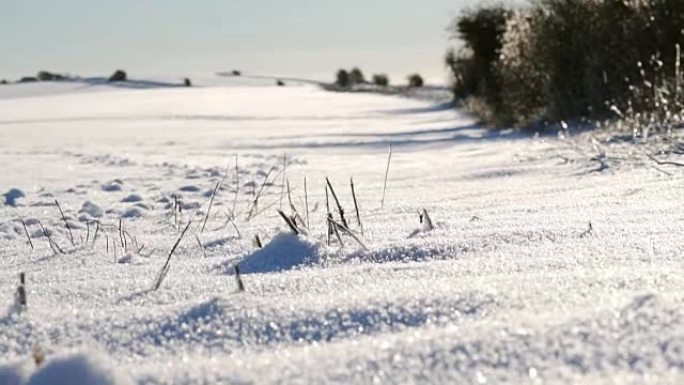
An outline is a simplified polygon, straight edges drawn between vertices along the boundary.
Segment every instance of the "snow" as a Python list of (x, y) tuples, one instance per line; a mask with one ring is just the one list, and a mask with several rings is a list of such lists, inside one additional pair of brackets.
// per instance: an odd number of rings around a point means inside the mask
[(32, 362), (16, 363), (0, 367), (0, 384), (5, 385), (71, 385), (75, 384), (88, 385), (128, 385), (132, 383), (129, 377), (124, 373), (116, 369), (105, 355), (97, 351), (86, 351), (88, 352), (60, 354), (56, 356), (38, 366)]
[(139, 202), (143, 200), (143, 198), (138, 194), (130, 194), (122, 199), (121, 202), (131, 203), (132, 202)]
[(102, 190), (108, 192), (121, 191), (122, 187), (120, 182), (118, 181), (113, 181), (105, 183), (101, 186)]
[(97, 353), (89, 352), (85, 353), (79, 353), (51, 359), (42, 366), (31, 376), (26, 385), (70, 385), (74, 384), (91, 385), (126, 385), (131, 384), (130, 380), (124, 375), (117, 371), (106, 358)]
[(103, 216), (104, 214), (103, 210), (97, 205), (95, 203), (88, 201), (86, 201), (82, 204), (80, 212), (88, 214), (90, 217), (95, 218), (99, 218)]
[(299, 235), (289, 232), (282, 232), (277, 234), (262, 248), (258, 249), (241, 259), (239, 263), (241, 273), (262, 273), (277, 272), (315, 264), (320, 262), (321, 258), (320, 245), (316, 242)]
[(0, 365), (0, 384), (5, 385), (23, 385), (28, 377), (27, 372), (27, 368), (23, 365), (16, 363), (12, 364)]
[[(683, 248), (678, 236), (682, 231), (682, 175), (670, 167), (673, 177), (634, 161), (595, 173), (596, 165), (574, 140), (485, 130), (470, 117), (440, 103), (361, 93), (329, 93), (309, 85), (278, 86), (223, 80), (197, 87), (111, 87), (106, 85), (46, 84), (16, 85), (0, 90), (0, 161), (9, 165), (0, 176), (1, 192), (19, 188), (25, 195), (17, 206), (0, 206), (0, 382), (36, 383), (40, 378), (73, 383), (125, 383), (150, 384), (261, 383), (418, 383), (677, 384), (684, 380)], [(344, 246), (326, 241), (326, 176), (332, 182), (350, 228), (369, 250), (342, 232)], [(284, 181), (289, 181), (292, 204), (310, 225), (310, 237), (292, 235), (276, 209), (292, 214)], [(26, 273), (27, 309), (21, 314), (9, 314), (21, 271)], [(167, 275), (158, 291), (150, 289), (187, 222), (191, 225), (171, 256)], [(393, 150), (384, 208), (380, 206), (389, 143)], [(348, 183), (353, 176), (363, 231), (358, 224)], [(37, 369), (30, 359), (35, 345), (46, 353), (46, 362)], [(239, 263), (245, 292), (238, 291), (231, 267)], [(202, 230), (212, 190), (225, 175)], [(618, 143), (601, 143), (608, 151), (631, 154)], [(74, 243), (54, 203), (56, 198), (65, 212)], [(17, 215), (24, 218), (35, 249), (31, 247)], [(342, 221), (331, 195), (328, 201), (335, 220)], [(432, 229), (419, 219), (423, 209), (430, 214)], [(78, 220), (98, 220), (99, 229)], [(252, 245), (257, 234), (265, 247)]]
[(136, 218), (141, 217), (145, 215), (145, 213), (144, 209), (136, 206), (137, 207), (132, 207), (125, 210), (121, 215), (122, 218)]

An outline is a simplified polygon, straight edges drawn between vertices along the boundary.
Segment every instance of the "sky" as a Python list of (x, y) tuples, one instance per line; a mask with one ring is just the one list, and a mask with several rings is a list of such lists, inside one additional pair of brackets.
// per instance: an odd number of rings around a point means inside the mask
[(396, 77), (418, 72), (429, 78), (447, 78), (442, 58), (448, 47), (453, 44), (446, 29), (451, 19), (465, 7), (477, 4), (477, 0), (190, 0), (0, 0), (0, 46), (3, 52), (0, 62), (0, 79), (34, 74), (42, 70), (83, 75), (106, 75), (119, 68), (126, 70), (129, 74), (175, 76), (235, 69), (254, 74), (287, 75), (317, 78), (332, 77), (337, 69), (358, 66), (367, 73), (384, 72)]

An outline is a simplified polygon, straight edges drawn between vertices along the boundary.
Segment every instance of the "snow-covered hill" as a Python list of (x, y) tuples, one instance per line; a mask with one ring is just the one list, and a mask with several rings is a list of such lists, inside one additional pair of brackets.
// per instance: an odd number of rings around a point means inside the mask
[[(680, 383), (684, 378), (684, 312), (682, 308), (682, 178), (644, 167), (591, 172), (595, 166), (556, 156), (566, 145), (562, 140), (488, 131), (462, 112), (428, 102), (363, 93), (329, 93), (310, 85), (277, 86), (222, 81), (193, 88), (88, 86), (89, 93), (71, 83), (0, 86), (0, 194), (16, 189), (0, 208), (0, 384), (43, 383), (47, 377), (73, 383), (203, 384), (208, 383), (583, 383)], [(330, 179), (349, 225), (368, 250), (342, 232), (343, 247), (326, 241), (326, 176)], [(293, 236), (275, 209), (291, 213), (286, 185), (288, 181), (293, 205), (309, 225), (311, 236)], [(157, 291), (151, 289), (181, 231), (190, 219), (194, 219), (170, 260), (169, 271)], [(20, 271), (26, 274), (27, 309), (22, 312), (14, 305)], [(242, 293), (238, 291), (233, 265), (244, 260)], [(358, 225), (349, 180), (354, 181), (363, 233)], [(390, 143), (393, 147), (383, 208), (381, 204)], [(43, 351), (47, 360), (36, 370), (32, 355)], [(421, 209), (428, 211), (434, 229), (418, 220)], [(331, 193), (328, 202), (335, 220), (341, 222)], [(212, 193), (220, 180), (222, 185), (210, 205)], [(264, 248), (253, 245), (258, 234)], [(64, 212), (68, 231), (55, 200)]]

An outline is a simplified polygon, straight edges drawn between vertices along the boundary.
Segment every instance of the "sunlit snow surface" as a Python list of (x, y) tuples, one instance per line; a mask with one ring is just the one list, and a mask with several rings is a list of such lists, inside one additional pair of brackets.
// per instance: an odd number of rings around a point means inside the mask
[[(281, 383), (528, 383), (682, 383), (684, 364), (683, 179), (643, 167), (592, 172), (593, 164), (566, 161), (554, 155), (564, 144), (558, 139), (486, 131), (465, 115), (444, 105), (381, 95), (329, 93), (310, 85), (272, 86), (272, 82), (223, 81), (199, 87), (121, 86), (81, 83), (0, 85), (0, 195), (16, 188), (25, 195), (0, 208), (0, 382), (39, 383), (41, 371), (53, 370), (57, 379), (78, 369), (94, 378), (146, 384)], [(344, 248), (326, 244), (325, 176), (340, 198), (350, 228), (359, 231), (348, 181), (354, 179), (367, 251), (343, 233)], [(311, 238), (293, 237), (275, 209), (290, 212), (283, 173), (289, 181), (293, 205), (305, 217), (304, 177), (307, 184)], [(172, 257), (168, 274), (158, 291), (149, 291), (180, 231), (194, 213), (196, 218)], [(28, 310), (17, 315), (14, 304), (19, 272), (25, 272)], [(212, 191), (226, 173), (203, 233), (200, 229)], [(238, 293), (233, 265), (245, 257), (244, 292)], [(393, 150), (384, 208), (380, 207), (389, 142)], [(35, 346), (45, 351), (47, 362), (36, 373), (30, 357)], [(434, 230), (424, 232), (417, 213), (425, 207), (434, 223)], [(235, 154), (239, 171), (235, 227), (227, 219), (236, 194)], [(58, 199), (74, 237), (74, 247), (54, 201)], [(51, 251), (40, 222), (65, 254)], [(23, 217), (36, 250), (30, 249), (19, 216)], [(174, 195), (179, 197), (182, 213), (173, 217)], [(254, 249), (255, 234), (264, 242), (264, 250)], [(118, 226), (120, 218), (126, 235), (124, 250)], [(86, 359), (92, 351), (100, 357), (94, 366)], [(102, 223), (94, 244), (95, 221)], [(257, 208), (251, 206), (264, 184)], [(330, 195), (335, 220), (341, 221)]]

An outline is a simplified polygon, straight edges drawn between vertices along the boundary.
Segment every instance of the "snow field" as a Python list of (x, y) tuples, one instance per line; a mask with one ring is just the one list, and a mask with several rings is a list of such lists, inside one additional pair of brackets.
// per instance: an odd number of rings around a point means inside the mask
[[(7, 167), (0, 177), (0, 194), (16, 188), (25, 195), (0, 208), (0, 303), (12, 308), (19, 272), (26, 272), (28, 308), (22, 315), (0, 309), (0, 383), (38, 383), (41, 373), (56, 369), (63, 376), (81, 373), (84, 383), (129, 383), (151, 384), (252, 383), (679, 383), (682, 379), (684, 336), (682, 302), (681, 176), (667, 177), (653, 169), (624, 167), (594, 174), (587, 161), (561, 162), (562, 144), (558, 139), (488, 132), (460, 113), (425, 102), (376, 95), (327, 93), (309, 86), (279, 88), (224, 84), (215, 88), (75, 91), (0, 99), (0, 159)], [(351, 227), (357, 229), (348, 180), (354, 178), (368, 252), (345, 237), (345, 248), (325, 245), (325, 176), (335, 187)], [(312, 238), (293, 237), (274, 209), (281, 207), (282, 173), (289, 179), (296, 208), (304, 213), (303, 181), (306, 176)], [(158, 291), (149, 291), (181, 228), (193, 216), (193, 224), (172, 257), (170, 271)], [(385, 208), (379, 208), (389, 142), (393, 148)], [(214, 187), (224, 177), (204, 233), (198, 230)], [(436, 225), (434, 230), (419, 232), (418, 211), (425, 208)], [(37, 370), (30, 365), (35, 345), (46, 352), (47, 362)], [(232, 266), (240, 261), (246, 292), (238, 293)], [(254, 218), (245, 220), (260, 186), (265, 185)], [(54, 202), (57, 198), (75, 238), (73, 245)], [(65, 253), (52, 251), (40, 223)], [(36, 250), (31, 250), (18, 215), (24, 219)], [(235, 228), (228, 221), (238, 185), (237, 194)], [(257, 250), (251, 242), (258, 233), (265, 247)], [(118, 228), (120, 219), (126, 234), (123, 248)], [(179, 199), (182, 214), (174, 214), (174, 196)], [(105, 356), (88, 362), (92, 350)], [(95, 220), (101, 225), (94, 243)]]

